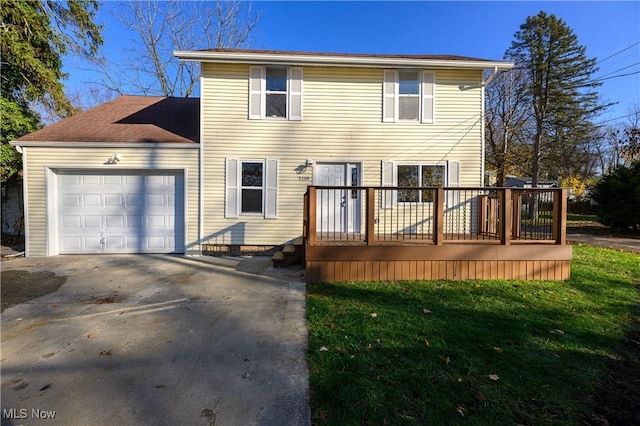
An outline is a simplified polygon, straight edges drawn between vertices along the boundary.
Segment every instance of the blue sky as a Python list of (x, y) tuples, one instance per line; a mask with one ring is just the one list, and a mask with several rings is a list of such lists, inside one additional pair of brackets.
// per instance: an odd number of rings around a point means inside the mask
[[(512, 2), (457, 1), (447, 2), (415, 1), (411, 2), (365, 1), (346, 2), (342, 1), (309, 2), (305, 1), (269, 1), (265, 2), (253, 2), (253, 9), (261, 11), (260, 21), (254, 32), (250, 47), (264, 49), (333, 52), (418, 54), (452, 54), (490, 59), (501, 59), (513, 39), (514, 34), (526, 18), (543, 10), (564, 20), (578, 36), (579, 43), (586, 46), (588, 57), (598, 57), (600, 70), (594, 77), (609, 77), (625, 74), (631, 75), (604, 80), (599, 90), (603, 101), (620, 103), (601, 116), (603, 122), (627, 115), (632, 105), (640, 105), (640, 1), (612, 2), (528, 2), (524, 1)], [(103, 7), (97, 20), (104, 25), (105, 53), (114, 55), (128, 44), (128, 38), (118, 23), (106, 12), (115, 5), (111, 2)], [(79, 85), (98, 79), (72, 60), (67, 60), (65, 70), (71, 75), (66, 85), (72, 90)]]

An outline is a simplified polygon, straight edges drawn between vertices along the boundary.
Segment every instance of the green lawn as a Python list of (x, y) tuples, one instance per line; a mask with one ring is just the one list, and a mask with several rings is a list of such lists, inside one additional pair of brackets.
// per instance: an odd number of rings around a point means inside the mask
[(570, 223), (578, 223), (591, 222), (598, 223), (598, 219), (597, 215), (581, 214), (567, 214), (567, 222)]
[(311, 285), (307, 303), (312, 416), (316, 424), (346, 425), (411, 424), (580, 424), (589, 416), (592, 396), (604, 373), (607, 360), (616, 356), (616, 348), (633, 314), (638, 315), (640, 257), (632, 254), (584, 246), (575, 246), (571, 280), (563, 282), (456, 281), (325, 284)]

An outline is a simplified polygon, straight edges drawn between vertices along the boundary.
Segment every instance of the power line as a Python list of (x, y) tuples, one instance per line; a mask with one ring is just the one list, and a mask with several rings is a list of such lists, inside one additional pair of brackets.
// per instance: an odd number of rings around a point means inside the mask
[(599, 77), (598, 79), (601, 79), (608, 76), (632, 67), (637, 65), (640, 64), (640, 62), (635, 62), (637, 63), (632, 64), (614, 71), (612, 71)]
[(639, 41), (635, 43), (603, 59), (597, 62), (596, 65), (601, 63), (623, 52), (630, 49), (639, 44), (640, 44), (640, 41)]
[(636, 113), (631, 113), (626, 115), (612, 118), (598, 123), (593, 123), (595, 124), (599, 127), (601, 127), (606, 123), (607, 123), (630, 117), (634, 115), (636, 115)]
[(612, 79), (617, 78), (629, 76), (637, 74), (640, 74), (640, 71), (635, 71), (635, 72), (617, 75), (604, 78), (600, 78), (592, 80), (592, 81), (596, 82), (599, 81), (603, 81)]

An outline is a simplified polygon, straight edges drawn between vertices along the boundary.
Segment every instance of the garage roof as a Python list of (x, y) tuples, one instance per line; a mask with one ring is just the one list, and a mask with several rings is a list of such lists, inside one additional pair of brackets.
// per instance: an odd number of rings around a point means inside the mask
[(180, 143), (189, 144), (200, 143), (200, 98), (191, 98), (136, 96), (124, 95), (111, 101), (73, 116), (34, 132), (18, 138), (15, 142), (41, 142), (96, 143)]

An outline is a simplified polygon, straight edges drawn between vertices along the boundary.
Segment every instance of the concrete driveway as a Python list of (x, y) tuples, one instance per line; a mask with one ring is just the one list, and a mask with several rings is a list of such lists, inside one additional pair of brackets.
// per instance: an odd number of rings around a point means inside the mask
[(201, 259), (159, 255), (99, 256), (60, 256), (45, 258), (22, 258), (2, 262), (2, 286), (10, 279), (57, 280), (57, 291), (8, 308), (2, 313), (1, 394), (3, 425), (289, 425), (310, 425), (308, 372), (306, 363), (305, 286), (297, 271), (287, 275), (256, 261)]

